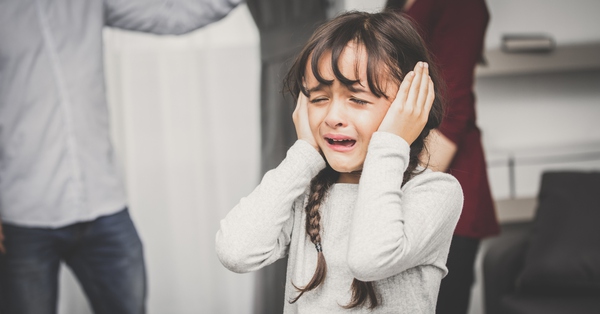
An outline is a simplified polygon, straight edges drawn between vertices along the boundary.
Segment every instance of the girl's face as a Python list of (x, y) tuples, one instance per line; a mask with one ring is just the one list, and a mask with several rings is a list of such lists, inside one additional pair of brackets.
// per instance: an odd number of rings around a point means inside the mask
[[(394, 98), (398, 90), (398, 85), (389, 80), (381, 80), (383, 89), (388, 98), (375, 96), (369, 89), (367, 79), (367, 55), (364, 47), (350, 42), (339, 57), (339, 68), (343, 76), (349, 79), (360, 81), (350, 86), (346, 86), (336, 79), (331, 66), (331, 53), (325, 54), (320, 58), (318, 67), (320, 75), (327, 80), (332, 80), (334, 84), (328, 85), (322, 84), (315, 78), (309, 61), (305, 73), (306, 87), (309, 92), (308, 113), (309, 125), (317, 143), (330, 166), (340, 174), (339, 183), (358, 183), (360, 170), (363, 166), (371, 136), (377, 130)], [(381, 73), (387, 72), (382, 69)]]

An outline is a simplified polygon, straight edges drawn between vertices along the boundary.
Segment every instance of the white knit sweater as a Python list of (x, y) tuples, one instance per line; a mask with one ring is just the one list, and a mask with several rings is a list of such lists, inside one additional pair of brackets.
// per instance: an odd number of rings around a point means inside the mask
[[(434, 313), (440, 282), (447, 272), (445, 265), (452, 235), (461, 211), (463, 199), (461, 187), (455, 178), (447, 174), (426, 170), (402, 186), (403, 174), (408, 164), (409, 146), (403, 139), (390, 133), (376, 132), (372, 137), (359, 184), (333, 184), (321, 208), (321, 232), (323, 253), (327, 262), (327, 277), (317, 289), (306, 293), (294, 304), (287, 302), (298, 294), (292, 283), (298, 286), (306, 285), (314, 273), (317, 259), (315, 247), (306, 233), (304, 208), (311, 179), (326, 165), (323, 157), (307, 142), (299, 140), (290, 149), (285, 160), (275, 169), (268, 172), (255, 190), (236, 205), (221, 222), (216, 238), (217, 255), (225, 267), (235, 272), (247, 272), (257, 270), (289, 254), (284, 314), (301, 313), (317, 314), (336, 313)], [(363, 307), (347, 310), (341, 306), (350, 303), (352, 278), (364, 281), (372, 281), (381, 304), (373, 310)]]

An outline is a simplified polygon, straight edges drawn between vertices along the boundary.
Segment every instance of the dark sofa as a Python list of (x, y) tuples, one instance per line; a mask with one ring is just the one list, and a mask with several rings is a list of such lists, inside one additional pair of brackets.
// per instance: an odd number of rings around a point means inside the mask
[(600, 172), (548, 172), (543, 174), (535, 218), (530, 222), (503, 224), (501, 235), (489, 240), (483, 261), (484, 292), (486, 314), (559, 314), (600, 314)]

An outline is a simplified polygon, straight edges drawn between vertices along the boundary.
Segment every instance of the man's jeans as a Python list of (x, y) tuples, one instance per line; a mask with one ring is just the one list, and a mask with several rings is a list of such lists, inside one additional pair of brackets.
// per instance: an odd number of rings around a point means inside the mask
[(57, 312), (58, 279), (59, 265), (63, 261), (73, 270), (96, 314), (145, 314), (146, 281), (142, 245), (127, 209), (114, 214), (102, 217), (90, 222), (79, 223), (58, 229), (31, 228), (3, 225), (7, 255), (0, 254), (0, 314), (53, 314)]

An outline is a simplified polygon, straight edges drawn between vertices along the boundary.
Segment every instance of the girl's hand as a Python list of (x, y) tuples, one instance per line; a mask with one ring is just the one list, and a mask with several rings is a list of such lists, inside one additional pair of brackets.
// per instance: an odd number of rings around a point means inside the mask
[(392, 103), (380, 125), (378, 130), (395, 134), (401, 137), (410, 145), (420, 134), (427, 122), (429, 113), (435, 97), (434, 85), (429, 75), (428, 63), (418, 62), (414, 70), (407, 74), (401, 84), (395, 99)]
[(298, 98), (297, 104), (292, 116), (293, 120), (295, 126), (298, 139), (303, 140), (307, 142), (313, 146), (318, 151), (320, 151), (315, 139), (310, 128), (308, 117), (308, 98), (301, 92)]

